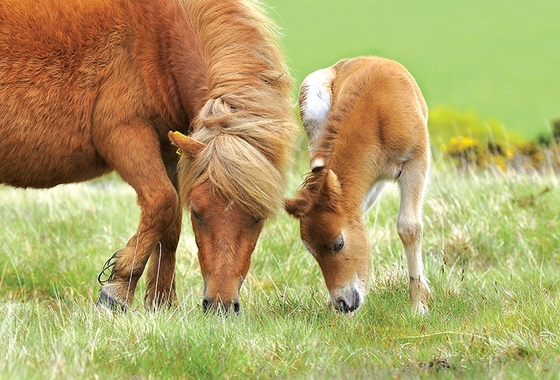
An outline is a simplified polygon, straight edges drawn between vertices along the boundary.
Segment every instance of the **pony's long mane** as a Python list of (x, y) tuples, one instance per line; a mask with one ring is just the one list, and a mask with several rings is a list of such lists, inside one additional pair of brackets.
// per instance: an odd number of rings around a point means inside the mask
[(190, 188), (208, 179), (217, 193), (238, 203), (252, 215), (265, 218), (272, 215), (281, 208), (287, 166), (291, 160), (291, 153), (297, 130), (291, 105), (293, 81), (283, 60), (277, 41), (278, 36), (273, 24), (263, 13), (262, 7), (256, 0), (194, 0), (181, 0), (196, 31), (208, 64), (208, 100), (192, 123), (193, 138), (205, 144), (206, 148), (192, 160), (181, 160), (185, 167), (179, 171), (184, 176), (180, 179), (183, 205), (188, 201)]

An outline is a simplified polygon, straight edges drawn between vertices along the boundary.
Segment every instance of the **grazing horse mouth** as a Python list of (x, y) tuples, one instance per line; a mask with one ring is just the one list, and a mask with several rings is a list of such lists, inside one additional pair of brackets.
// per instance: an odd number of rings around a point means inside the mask
[(222, 297), (218, 291), (215, 296), (211, 296), (207, 294), (208, 286), (207, 278), (204, 279), (205, 286), (204, 287), (204, 294), (202, 302), (203, 313), (211, 313), (216, 312), (220, 314), (224, 313), (228, 313), (232, 310), (235, 314), (239, 314), (241, 307), (239, 297), (239, 293), (242, 285), (244, 281), (244, 276), (239, 276), (239, 282), (237, 286), (237, 292), (231, 293), (227, 296)]
[(346, 285), (338, 289), (337, 293), (337, 297), (331, 297), (330, 304), (337, 310), (341, 312), (348, 313), (356, 310), (362, 305), (364, 298), (363, 292), (354, 284), (349, 284), (351, 285)]
[(239, 314), (240, 310), (240, 302), (237, 297), (231, 301), (227, 302), (216, 301), (211, 299), (208, 297), (204, 297), (202, 302), (203, 312), (208, 313), (216, 312), (220, 314), (223, 313), (227, 313), (232, 310), (235, 314)]

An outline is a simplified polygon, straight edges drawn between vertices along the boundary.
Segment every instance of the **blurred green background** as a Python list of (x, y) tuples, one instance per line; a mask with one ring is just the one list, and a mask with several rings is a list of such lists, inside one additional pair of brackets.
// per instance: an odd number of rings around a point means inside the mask
[(551, 121), (560, 115), (560, 0), (473, 0), (468, 2), (436, 0), (351, 0), (263, 0), (271, 9), (269, 13), (278, 23), (283, 32), (282, 44), (298, 86), (306, 75), (317, 69), (331, 65), (341, 58), (363, 55), (378, 55), (396, 60), (405, 65), (417, 80), (432, 111), (451, 109), (456, 113), (470, 113), (485, 121), (498, 122), (513, 132), (530, 139), (549, 130)]

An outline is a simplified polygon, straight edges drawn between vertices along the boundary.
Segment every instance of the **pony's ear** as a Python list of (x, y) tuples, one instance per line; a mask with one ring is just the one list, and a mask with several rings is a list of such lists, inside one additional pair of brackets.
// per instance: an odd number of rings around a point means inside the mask
[(176, 132), (169, 131), (168, 136), (171, 142), (174, 146), (178, 148), (177, 154), (185, 154), (191, 158), (193, 158), (199, 154), (201, 150), (205, 147), (205, 144), (197, 141), (179, 132), (175, 131)]
[(290, 199), (284, 198), (284, 208), (288, 214), (298, 219), (299, 219), (306, 215), (309, 211), (311, 206), (310, 201), (308, 197), (302, 196), (301, 191), (296, 198)]

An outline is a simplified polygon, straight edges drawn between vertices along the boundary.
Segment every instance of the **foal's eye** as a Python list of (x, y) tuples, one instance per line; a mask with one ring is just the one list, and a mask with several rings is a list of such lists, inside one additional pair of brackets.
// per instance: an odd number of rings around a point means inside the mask
[(263, 218), (258, 217), (254, 219), (251, 224), (251, 227), (254, 227), (260, 224), (263, 219)]
[(333, 242), (332, 249), (334, 252), (338, 252), (344, 248), (345, 242), (344, 238), (342, 235), (339, 237)]

